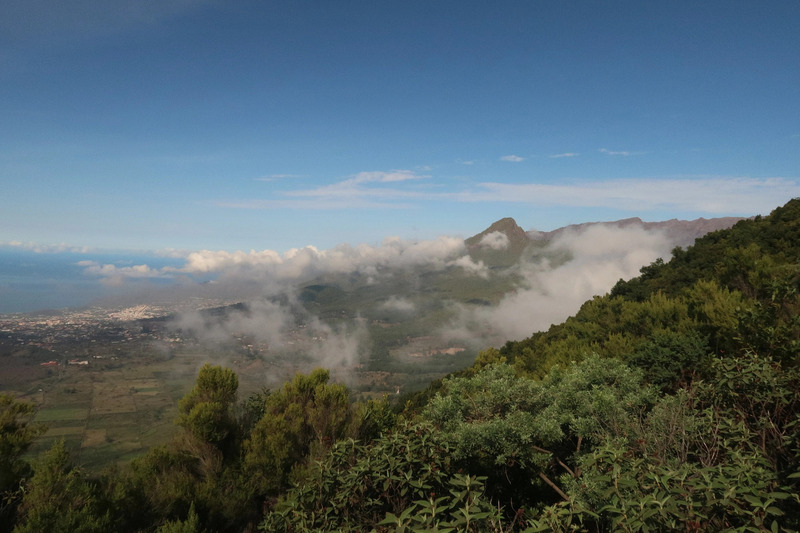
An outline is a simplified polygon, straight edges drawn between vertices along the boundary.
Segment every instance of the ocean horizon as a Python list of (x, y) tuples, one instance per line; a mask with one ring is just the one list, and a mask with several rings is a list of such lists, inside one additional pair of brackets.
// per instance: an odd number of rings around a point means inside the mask
[(111, 264), (119, 267), (146, 264), (154, 268), (162, 268), (166, 266), (181, 267), (183, 259), (136, 253), (79, 253), (75, 252), (43, 253), (27, 250), (0, 248), (0, 314), (28, 313), (90, 306), (140, 290), (146, 286), (161, 285), (175, 283), (170, 279), (146, 279), (127, 283), (123, 286), (115, 286), (102, 277), (91, 273), (83, 262), (91, 261), (102, 265)]

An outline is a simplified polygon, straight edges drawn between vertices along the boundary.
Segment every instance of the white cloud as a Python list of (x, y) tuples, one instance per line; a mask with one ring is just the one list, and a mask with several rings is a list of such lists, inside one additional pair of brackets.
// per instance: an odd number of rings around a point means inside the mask
[(271, 174), (273, 175), (263, 176), (258, 178), (254, 178), (254, 181), (272, 182), (278, 180), (286, 179), (301, 178), (306, 176), (294, 174)]
[(566, 152), (566, 153), (555, 154), (548, 157), (553, 158), (567, 158), (576, 157), (580, 155), (579, 153), (570, 152)]
[[(176, 319), (174, 326), (193, 333), (204, 341), (227, 342), (242, 335), (249, 335), (276, 348), (295, 341), (294, 316), (302, 316), (306, 335), (304, 353), (318, 364), (329, 368), (352, 365), (362, 359), (365, 351), (371, 345), (365, 324), (360, 319), (344, 326), (332, 326), (307, 313), (293, 297), (293, 289), (297, 284), (320, 275), (342, 273), (358, 273), (377, 283), (385, 276), (394, 276), (399, 268), (420, 267), (441, 271), (466, 252), (463, 238), (445, 237), (423, 241), (409, 241), (394, 237), (385, 239), (380, 246), (342, 244), (325, 251), (309, 246), (293, 249), (281, 254), (271, 250), (234, 252), (203, 250), (188, 254), (182, 267), (166, 267), (156, 272), (173, 275), (213, 277), (216, 294), (232, 298), (237, 294), (249, 302), (242, 310), (233, 310), (221, 317), (212, 317), (198, 313), (186, 313)], [(413, 313), (417, 307), (407, 297), (393, 296), (382, 304), (383, 309), (401, 313)], [(82, 265), (94, 273), (118, 274), (121, 270), (87, 261)], [(288, 297), (288, 303), (280, 305), (268, 301), (258, 302), (259, 297), (279, 294)], [(479, 264), (457, 263), (479, 275)]]
[(407, 314), (412, 313), (416, 310), (415, 304), (407, 298), (392, 295), (389, 299), (381, 304), (380, 308), (391, 311), (394, 311)]
[(609, 150), (605, 148), (602, 148), (597, 151), (613, 156), (628, 156), (633, 155), (637, 153), (628, 151), (615, 151)]
[(334, 327), (329, 325), (314, 316), (309, 326), (312, 331), (323, 338), (324, 342), (313, 344), (308, 353), (318, 364), (324, 368), (336, 369), (338, 367), (353, 365), (362, 359), (365, 351), (370, 345), (368, 331), (363, 321), (356, 320), (353, 327), (342, 326)]
[(433, 240), (409, 241), (394, 237), (386, 238), (380, 246), (342, 244), (327, 250), (319, 250), (312, 246), (292, 249), (282, 254), (272, 250), (230, 251), (203, 250), (187, 253), (184, 264), (179, 267), (168, 266), (157, 270), (146, 265), (124, 267), (87, 260), (78, 263), (88, 275), (111, 279), (117, 284), (126, 279), (187, 276), (215, 277), (224, 282), (247, 280), (260, 282), (266, 287), (305, 280), (321, 274), (332, 273), (360, 272), (373, 277), (386, 267), (401, 268), (424, 266), (436, 269), (444, 268), (465, 251), (463, 238), (443, 236)]
[(603, 226), (591, 226), (587, 229), (564, 232), (551, 245), (551, 250), (565, 252), (571, 259), (564, 264), (553, 265), (545, 261), (541, 263), (524, 265), (522, 271), (525, 281), (523, 286), (507, 294), (496, 307), (475, 309), (472, 313), (464, 309), (460, 319), (466, 323), (470, 322), (487, 325), (505, 339), (520, 339), (560, 322), (576, 312), (582, 303), (596, 295), (602, 295), (609, 291), (620, 278), (628, 279), (638, 274), (640, 268), (660, 257), (668, 257), (673, 245), (662, 232), (645, 231), (641, 228), (618, 228)]
[[(422, 194), (410, 194), (406, 192), (384, 189), (372, 196), (379, 196), (383, 199), (377, 199), (365, 198), (366, 194), (358, 194), (348, 195), (343, 191), (334, 196), (321, 193), (316, 197), (309, 193), (310, 198), (288, 199), (261, 199), (230, 201), (218, 201), (214, 203), (217, 207), (237, 209), (283, 209), (306, 210), (387, 209), (410, 209), (416, 205), (409, 200), (416, 198), (421, 200)], [(292, 195), (303, 196), (304, 192), (286, 193)]]
[(475, 275), (484, 279), (488, 279), (489, 275), (489, 268), (481, 261), (475, 262), (470, 256), (466, 255), (458, 258), (448, 263), (448, 265), (462, 268), (467, 273), (471, 275)]
[[(337, 209), (360, 208), (407, 208), (413, 206), (406, 201), (412, 199), (422, 199), (429, 196), (418, 190), (396, 188), (399, 184), (428, 179), (430, 175), (420, 174), (410, 170), (395, 170), (391, 171), (371, 171), (358, 173), (345, 180), (312, 189), (301, 189), (283, 192), (284, 198), (274, 199), (255, 199), (236, 201), (219, 201), (215, 204), (220, 207), (248, 209), (285, 208), (296, 209)], [(396, 185), (392, 187), (383, 186), (386, 184)]]
[[(554, 184), (487, 182), (479, 183), (470, 188), (443, 192), (440, 188), (419, 184), (432, 176), (409, 170), (359, 172), (342, 181), (310, 189), (298, 189), (281, 192), (274, 198), (221, 201), (215, 202), (218, 207), (249, 209), (408, 209), (433, 201), (521, 203), (533, 206), (551, 206), (567, 208), (595, 207), (630, 211), (641, 215), (650, 210), (695, 212), (701, 215), (750, 215), (756, 213), (766, 214), (789, 199), (800, 195), (800, 183), (797, 178), (776, 177), (758, 178), (735, 176), (691, 176), (612, 179), (599, 181), (579, 180)], [(616, 152), (600, 149), (611, 155), (634, 154), (634, 152)], [(519, 156), (505, 156), (507, 161), (522, 161)], [(550, 157), (567, 157), (579, 154), (565, 153)]]
[(235, 252), (202, 250), (188, 254), (185, 265), (181, 268), (175, 268), (176, 271), (192, 273), (199, 273), (220, 272), (244, 266), (257, 267), (255, 266), (268, 267), (282, 263), (281, 255), (271, 250), (257, 251), (251, 250), (250, 252), (236, 251)]
[(233, 309), (224, 315), (209, 315), (199, 311), (188, 311), (178, 314), (170, 325), (174, 328), (183, 330), (190, 333), (207, 342), (226, 342), (235, 336), (247, 335), (253, 337), (256, 341), (267, 343), (270, 347), (281, 346), (286, 342), (286, 335), (293, 323), (291, 308), (285, 308), (276, 303), (265, 300), (255, 300), (248, 302), (244, 309)]
[(503, 250), (507, 249), (510, 243), (508, 236), (501, 232), (495, 231), (484, 235), (478, 244), (481, 247), (485, 247), (497, 250)]
[(513, 155), (507, 155), (500, 158), (501, 161), (512, 162), (521, 162), (525, 160), (525, 158), (515, 155), (511, 154)]
[(426, 175), (419, 175), (409, 170), (396, 170), (388, 172), (381, 171), (361, 172), (355, 175), (350, 179), (340, 183), (343, 184), (375, 182), (384, 183), (423, 179), (431, 177)]
[(111, 264), (102, 264), (92, 260), (83, 260), (76, 263), (79, 266), (84, 267), (84, 274), (102, 278), (103, 282), (110, 285), (122, 285), (126, 280), (133, 279), (148, 279), (165, 278), (172, 277), (164, 270), (154, 269), (145, 264), (131, 266), (129, 267), (121, 267)]

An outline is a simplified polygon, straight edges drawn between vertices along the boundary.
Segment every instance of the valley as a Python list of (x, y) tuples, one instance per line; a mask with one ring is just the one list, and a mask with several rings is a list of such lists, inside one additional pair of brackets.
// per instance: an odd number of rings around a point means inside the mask
[[(201, 366), (208, 362), (233, 369), (240, 378), (239, 398), (278, 387), (298, 373), (307, 373), (319, 366), (330, 370), (332, 380), (347, 385), (354, 400), (388, 398), (395, 404), (403, 402), (405, 395), (425, 388), (431, 381), (470, 365), (481, 350), (509, 341), (507, 323), (518, 320), (528, 335), (558, 320), (560, 312), (573, 313), (585, 299), (611, 289), (617, 272), (590, 285), (581, 276), (595, 275), (596, 263), (587, 263), (563, 285), (555, 284), (553, 274), (585, 260), (579, 251), (558, 245), (557, 237), (522, 231), (512, 219), (503, 219), (465, 242), (466, 255), (445, 265), (380, 266), (368, 272), (326, 273), (275, 294), (246, 301), (200, 298), (169, 304), (140, 304), (123, 307), (94, 307), (37, 313), (0, 315), (0, 391), (37, 405), (37, 421), (49, 426), (29, 452), (34, 456), (62, 438), (73, 459), (93, 472), (111, 464), (121, 464), (166, 441), (176, 432), (177, 402), (189, 391)], [(561, 235), (579, 235), (598, 230), (629, 236), (631, 222), (562, 229)], [(678, 232), (666, 241), (663, 232), (640, 233), (654, 238), (664, 250), (683, 243), (694, 235)], [(603, 269), (630, 260), (626, 246), (600, 260)], [(634, 264), (625, 275), (634, 275), (641, 265)], [(522, 312), (508, 306), (523, 301)], [(607, 250), (616, 250), (606, 235), (600, 235), (608, 241)], [(540, 315), (547, 321), (538, 326), (534, 320)], [(734, 220), (721, 220), (717, 225), (731, 225)], [(565, 311), (552, 304), (556, 297)], [(714, 222), (703, 220), (704, 229)]]

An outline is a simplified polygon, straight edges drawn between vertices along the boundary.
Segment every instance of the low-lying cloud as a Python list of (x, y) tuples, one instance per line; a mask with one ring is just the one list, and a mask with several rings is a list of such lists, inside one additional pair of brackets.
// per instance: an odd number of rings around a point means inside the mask
[(567, 257), (567, 261), (555, 263), (551, 260), (521, 265), (520, 272), (524, 281), (516, 290), (506, 295), (497, 306), (462, 309), (457, 323), (453, 325), (454, 331), (464, 332), (464, 323), (493, 332), (502, 338), (517, 340), (561, 322), (576, 312), (585, 301), (608, 292), (619, 279), (629, 279), (638, 275), (640, 268), (655, 261), (658, 257), (667, 258), (675, 244), (661, 231), (647, 231), (641, 228), (615, 228), (604, 226), (590, 226), (584, 229), (563, 232), (548, 246), (548, 255)]
[(488, 279), (490, 273), (488, 267), (480, 260), (476, 262), (472, 257), (465, 255), (448, 263), (448, 265), (458, 267), (468, 274), (480, 277), (484, 279)]
[(312, 246), (292, 249), (282, 254), (272, 250), (234, 252), (205, 250), (185, 253), (183, 266), (170, 266), (154, 269), (145, 264), (129, 267), (120, 267), (88, 260), (79, 262), (87, 275), (105, 278), (125, 278), (197, 276), (205, 281), (210, 277), (220, 282), (242, 279), (267, 282), (271, 281), (287, 284), (327, 274), (338, 274), (351, 272), (374, 275), (387, 268), (408, 268), (425, 266), (434, 269), (443, 269), (454, 259), (464, 253), (465, 248), (463, 238), (444, 236), (433, 240), (409, 241), (393, 237), (385, 239), (380, 246), (343, 244), (327, 250), (319, 250)]
[(381, 309), (406, 314), (412, 313), (416, 310), (416, 306), (410, 299), (400, 296), (393, 295), (379, 306)]
[(509, 237), (499, 231), (497, 231), (488, 233), (482, 237), (478, 244), (481, 247), (496, 250), (503, 250), (507, 249), (510, 243)]
[(168, 273), (161, 270), (152, 268), (145, 264), (123, 267), (112, 264), (101, 264), (92, 260), (85, 260), (77, 262), (78, 266), (84, 267), (84, 273), (87, 275), (101, 277), (101, 282), (115, 286), (120, 286), (124, 283), (126, 279), (145, 279), (166, 278), (170, 277)]
[[(490, 281), (497, 275), (517, 282), (494, 306), (479, 298), (466, 303), (453, 300), (438, 302), (451, 312), (452, 319), (446, 327), (428, 332), (431, 337), (445, 342), (471, 343), (479, 348), (528, 336), (572, 316), (586, 300), (609, 291), (619, 279), (628, 279), (659, 257), (666, 258), (677, 242), (665, 232), (636, 226), (587, 225), (561, 231), (534, 257), (510, 268), (488, 268), (483, 262), (469, 255), (462, 238), (444, 237), (427, 241), (406, 241), (392, 237), (378, 246), (341, 245), (326, 251), (307, 246), (281, 253), (269, 250), (244, 252), (202, 251), (187, 253), (182, 264), (155, 269), (143, 264), (123, 267), (84, 261), (85, 273), (117, 283), (174, 277), (176, 281), (175, 295), (212, 295), (232, 301), (247, 301), (246, 305), (230, 308), (225, 313), (189, 312), (180, 314), (171, 326), (207, 343), (254, 342), (275, 353), (299, 350), (316, 364), (330, 367), (354, 365), (368, 357), (371, 344), (367, 319), (358, 318), (331, 324), (310, 313), (295, 289), (303, 283), (343, 274), (362, 283), (375, 284), (393, 280), (403, 269), (415, 275), (451, 269), (459, 282), (468, 283), (471, 276)], [(430, 303), (427, 295), (407, 287), (408, 293), (388, 293), (383, 300), (364, 303), (368, 307), (354, 312), (382, 312), (392, 320), (408, 320)], [(495, 231), (484, 236), (480, 246), (492, 250), (508, 249), (509, 240), (505, 235)]]
[(282, 348), (287, 341), (286, 335), (294, 324), (291, 309), (274, 302), (266, 300), (253, 300), (244, 307), (230, 310), (222, 315), (195, 310), (180, 313), (172, 322), (171, 327), (191, 335), (205, 343), (227, 343), (234, 339), (246, 336), (259, 343), (265, 344), (272, 348)]
[(297, 301), (291, 298), (291, 292), (287, 292), (290, 301), (280, 303), (266, 299), (258, 299), (227, 309), (223, 312), (189, 311), (178, 314), (168, 325), (171, 330), (211, 347), (236, 346), (240, 349), (252, 349), (257, 352), (275, 357), (291, 356), (296, 364), (310, 363), (327, 368), (351, 367), (363, 360), (370, 345), (368, 332), (362, 320), (335, 325), (328, 324), (304, 310)]

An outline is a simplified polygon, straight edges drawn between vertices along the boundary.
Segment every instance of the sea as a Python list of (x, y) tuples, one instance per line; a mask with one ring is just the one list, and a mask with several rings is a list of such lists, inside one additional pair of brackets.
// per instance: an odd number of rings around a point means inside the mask
[(124, 253), (77, 253), (73, 252), (43, 253), (8, 247), (0, 247), (0, 314), (39, 312), (69, 308), (80, 308), (108, 301), (134, 291), (141, 291), (145, 286), (149, 287), (173, 283), (172, 279), (131, 280), (124, 284), (111, 284), (100, 276), (88, 273), (86, 267), (78, 264), (83, 261), (93, 261), (99, 264), (112, 264), (118, 267), (146, 264), (152, 268), (159, 269), (168, 266), (179, 267), (183, 265), (183, 259), (144, 254)]

